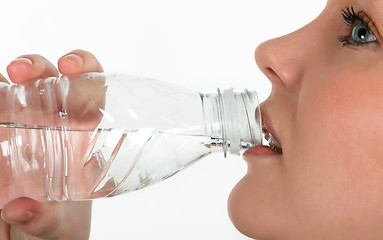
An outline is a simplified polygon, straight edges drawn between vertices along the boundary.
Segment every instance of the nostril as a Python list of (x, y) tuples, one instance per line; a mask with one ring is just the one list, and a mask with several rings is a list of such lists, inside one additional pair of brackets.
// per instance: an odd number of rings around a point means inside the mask
[(255, 59), (259, 68), (267, 77), (271, 83), (290, 89), (294, 89), (300, 85), (301, 78), (304, 70), (306, 57), (311, 55), (307, 55), (304, 47), (298, 41), (297, 43), (295, 34), (290, 35), (270, 40), (259, 45), (255, 51)]
[(265, 74), (268, 76), (272, 77), (276, 77), (278, 75), (276, 73), (272, 68), (268, 67), (265, 69)]
[(263, 72), (264, 72), (264, 73), (271, 82), (273, 84), (282, 83), (284, 86), (284, 83), (280, 77), (274, 69), (270, 67), (266, 67)]

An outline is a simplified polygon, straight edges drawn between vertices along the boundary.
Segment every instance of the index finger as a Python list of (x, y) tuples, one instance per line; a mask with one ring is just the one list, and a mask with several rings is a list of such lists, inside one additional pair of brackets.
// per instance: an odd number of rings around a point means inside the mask
[(91, 53), (87, 51), (83, 50), (74, 50), (60, 58), (58, 62), (58, 68), (60, 72), (64, 75), (83, 73), (90, 72), (103, 72), (103, 69), (101, 65), (95, 56)]

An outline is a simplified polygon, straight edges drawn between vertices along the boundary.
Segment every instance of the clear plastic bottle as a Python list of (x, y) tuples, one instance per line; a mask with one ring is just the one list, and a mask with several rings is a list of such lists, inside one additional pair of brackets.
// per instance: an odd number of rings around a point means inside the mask
[(212, 94), (204, 94), (175, 86), (152, 79), (116, 74), (96, 73), (88, 73), (82, 75), (43, 79), (28, 82), (18, 85), (3, 85), (0, 90), (0, 207), (10, 200), (21, 196), (25, 196), (41, 201), (83, 200), (117, 195), (121, 193), (139, 189), (167, 178), (216, 150), (226, 153), (238, 154), (244, 149), (260, 144), (262, 140), (260, 115), (256, 92), (234, 93), (232, 89)]

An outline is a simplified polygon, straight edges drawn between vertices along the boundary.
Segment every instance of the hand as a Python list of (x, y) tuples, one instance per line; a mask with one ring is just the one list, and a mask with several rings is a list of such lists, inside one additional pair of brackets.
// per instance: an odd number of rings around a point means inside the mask
[[(5, 205), (1, 211), (0, 228), (0, 239), (8, 240), (25, 239), (37, 240), (48, 239), (71, 239), (75, 240), (88, 239), (89, 237), (91, 213), (91, 201), (77, 202), (63, 202), (41, 203), (31, 199), (23, 197), (14, 200)], [(59, 76), (59, 72), (64, 75), (77, 73), (92, 72), (102, 72), (103, 70), (100, 64), (97, 60), (91, 53), (81, 50), (75, 50), (59, 59), (58, 64), (58, 70), (51, 63), (41, 56), (37, 55), (25, 55), (13, 61), (7, 68), (7, 70), (10, 80), (15, 83), (19, 83), (38, 78), (45, 78), (55, 76)], [(0, 75), (0, 82), (8, 83), (7, 79)]]

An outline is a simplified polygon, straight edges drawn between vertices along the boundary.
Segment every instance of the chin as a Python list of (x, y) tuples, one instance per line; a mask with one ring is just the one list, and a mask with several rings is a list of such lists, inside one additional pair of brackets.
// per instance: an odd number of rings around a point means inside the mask
[(256, 221), (253, 216), (258, 216), (252, 211), (254, 206), (249, 200), (248, 192), (246, 189), (246, 176), (240, 182), (236, 184), (236, 185), (231, 192), (228, 201), (228, 213), (230, 218), (232, 222), (239, 232), (249, 237), (259, 239), (259, 234), (256, 233), (257, 226)]
[(285, 237), (288, 231), (286, 233), (286, 222), (283, 221), (284, 212), (281, 212), (283, 208), (280, 202), (275, 199), (281, 197), (275, 195), (275, 190), (269, 191), (270, 184), (263, 185), (264, 181), (260, 184), (259, 179), (256, 181), (252, 175), (247, 175), (239, 182), (238, 182), (231, 192), (228, 201), (228, 213), (231, 220), (235, 227), (243, 234), (247, 236), (258, 240), (269, 239), (286, 239)]

